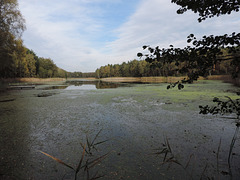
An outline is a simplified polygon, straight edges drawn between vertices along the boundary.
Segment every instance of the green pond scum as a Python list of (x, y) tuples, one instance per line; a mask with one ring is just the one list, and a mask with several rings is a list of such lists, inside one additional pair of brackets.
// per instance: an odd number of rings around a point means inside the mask
[[(223, 100), (228, 96), (233, 99), (240, 98), (235, 94), (240, 88), (220, 81), (203, 80), (193, 84), (187, 84), (180, 92), (177, 88), (167, 90), (167, 84), (134, 84), (122, 83), (112, 85), (106, 84), (77, 82), (76, 87), (74, 83), (49, 84), (34, 85), (35, 88), (23, 90), (16, 89), (0, 90), (0, 179), (75, 179), (74, 171), (70, 168), (53, 160), (54, 158), (59, 159), (71, 167), (78, 165), (83, 153), (83, 146), (93, 141), (99, 143), (96, 149), (92, 148), (93, 154), (85, 154), (84, 158), (88, 157), (90, 161), (107, 154), (103, 160), (95, 162), (92, 168), (84, 168), (89, 170), (89, 175), (82, 169), (76, 179), (88, 179), (99, 176), (99, 179), (144, 179), (238, 179), (240, 175), (240, 149), (239, 134), (237, 134), (235, 143), (232, 149), (231, 170), (231, 177), (228, 168), (228, 159), (231, 142), (236, 129), (234, 116), (206, 115), (199, 114), (199, 105), (215, 105), (212, 101), (215, 96)], [(40, 152), (47, 153), (49, 157)]]

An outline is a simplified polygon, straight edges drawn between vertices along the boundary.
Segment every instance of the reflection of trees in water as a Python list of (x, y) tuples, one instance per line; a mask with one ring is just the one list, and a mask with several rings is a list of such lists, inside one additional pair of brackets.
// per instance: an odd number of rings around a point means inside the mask
[(78, 86), (87, 85), (96, 85), (96, 82), (94, 81), (68, 81), (67, 84), (70, 85)]
[(46, 90), (59, 89), (65, 89), (69, 86), (49, 86), (51, 87), (47, 87), (42, 90)]
[(85, 84), (89, 84), (82, 81), (67, 81), (67, 83), (68, 85), (81, 86)]
[(124, 86), (119, 83), (106, 82), (100, 81), (68, 81), (67, 84), (76, 86), (89, 85), (95, 85), (97, 89), (101, 89), (114, 88), (119, 88), (117, 87)]
[(115, 88), (119, 87), (120, 85), (116, 83), (112, 83), (99, 81), (96, 83), (96, 88), (99, 89)]

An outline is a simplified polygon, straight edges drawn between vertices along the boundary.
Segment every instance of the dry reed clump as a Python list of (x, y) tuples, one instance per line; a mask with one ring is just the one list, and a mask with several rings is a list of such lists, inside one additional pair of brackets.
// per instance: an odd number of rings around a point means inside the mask
[(12, 83), (17, 82), (26, 82), (24, 83), (33, 82), (49, 82), (66, 81), (66, 79), (64, 78), (2, 78), (1, 80), (0, 78), (0, 82)]
[[(165, 77), (163, 76), (158, 76), (154, 77), (154, 76), (152, 77), (114, 77), (102, 78), (99, 80), (106, 82), (130, 82), (155, 83), (172, 83), (183, 80), (185, 78), (187, 78), (187, 76), (178, 76), (180, 77), (172, 76)], [(232, 75), (211, 75), (213, 76), (203, 77), (199, 77), (199, 80), (221, 80), (225, 82), (232, 83), (236, 85), (240, 85), (240, 78), (234, 79), (230, 76)]]
[(141, 78), (139, 77), (109, 77), (107, 78), (102, 78), (99, 80), (106, 82), (141, 82)]
[[(69, 78), (68, 80), (85, 79), (93, 81), (94, 80), (100, 80), (106, 82), (127, 82), (132, 83), (130, 82), (149, 83), (172, 83), (183, 80), (185, 78), (187, 78), (187, 76), (178, 76), (180, 77), (170, 76), (166, 77), (162, 76), (157, 76), (155, 77), (111, 77), (98, 79), (94, 78)], [(1, 82), (10, 82), (8, 83), (15, 82), (56, 82), (58, 81), (63, 82), (67, 80), (65, 78), (7, 78), (5, 79), (0, 79)], [(221, 80), (228, 83), (231, 83), (237, 86), (240, 86), (240, 78), (233, 79), (231, 76), (232, 75), (211, 75), (213, 76), (203, 77), (199, 77), (199, 80)]]
[(41, 153), (59, 163), (63, 165), (68, 168), (72, 169), (74, 172), (74, 179), (77, 180), (77, 176), (81, 173), (82, 174), (81, 179), (91, 180), (95, 180), (104, 177), (104, 175), (98, 175), (98, 172), (91, 176), (90, 170), (93, 168), (108, 156), (110, 152), (105, 153), (105, 154), (98, 157), (92, 158), (93, 156), (93, 151), (96, 150), (97, 152), (97, 146), (106, 142), (107, 140), (100, 141), (96, 142), (97, 139), (102, 130), (102, 128), (95, 136), (92, 141), (91, 139), (89, 139), (86, 135), (86, 141), (88, 141), (84, 145), (81, 143), (83, 150), (81, 154), (81, 157), (77, 166), (75, 167), (72, 166), (53, 156), (47, 153), (40, 150), (38, 151)]
[(18, 81), (23, 82), (50, 82), (61, 81), (65, 81), (65, 78), (18, 78)]
[(170, 83), (182, 80), (182, 79), (186, 78), (186, 76), (176, 77), (171, 76), (167, 77), (162, 77), (164, 76), (159, 77), (160, 76), (156, 77), (112, 77), (99, 79), (102, 81), (109, 82), (137, 82), (142, 83), (140, 82), (145, 83)]
[(234, 79), (233, 79), (231, 75), (211, 75), (213, 76), (209, 76), (205, 78), (204, 77), (200, 77), (199, 80), (204, 80), (202, 79), (209, 80), (220, 80), (224, 82), (233, 84), (237, 86), (240, 86), (240, 75), (238, 75), (238, 77)]

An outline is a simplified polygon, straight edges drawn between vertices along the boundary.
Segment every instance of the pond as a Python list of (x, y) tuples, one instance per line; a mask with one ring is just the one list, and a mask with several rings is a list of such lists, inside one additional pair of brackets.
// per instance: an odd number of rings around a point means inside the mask
[[(226, 95), (236, 99), (237, 97), (234, 92), (240, 89), (229, 84), (218, 81), (200, 81), (195, 84), (187, 85), (181, 92), (176, 89), (166, 90), (167, 84), (139, 84), (88, 82), (77, 81), (73, 82), (59, 83), (43, 85), (30, 85), (35, 88), (19, 89), (13, 89), (0, 92), (0, 179), (74, 179), (74, 171), (68, 167), (55, 161), (41, 152), (45, 152), (61, 160), (75, 169), (83, 156), (83, 163), (95, 161), (87, 167), (83, 167), (78, 174), (79, 180), (84, 175), (86, 180), (88, 172), (90, 177), (105, 175), (100, 179), (205, 179), (209, 178), (220, 179), (230, 179), (227, 161), (230, 146), (236, 127), (231, 116), (225, 117), (199, 114), (199, 105), (211, 105), (213, 97), (217, 96), (224, 99)], [(240, 145), (239, 134), (233, 150), (232, 167), (233, 180), (240, 176)], [(171, 150), (165, 158), (166, 164), (162, 162), (169, 146)], [(18, 84), (14, 86), (30, 86), (25, 84)], [(86, 146), (85, 154), (83, 155), (84, 146)]]

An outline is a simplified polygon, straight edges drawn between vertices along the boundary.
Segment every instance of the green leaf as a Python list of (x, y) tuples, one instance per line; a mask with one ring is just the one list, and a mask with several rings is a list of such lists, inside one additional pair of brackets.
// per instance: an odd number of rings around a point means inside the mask
[(148, 46), (144, 45), (143, 47), (144, 51)]

